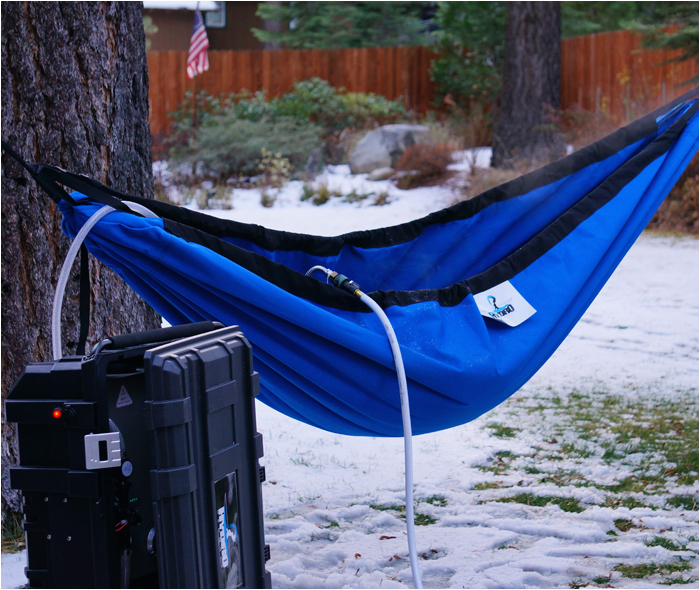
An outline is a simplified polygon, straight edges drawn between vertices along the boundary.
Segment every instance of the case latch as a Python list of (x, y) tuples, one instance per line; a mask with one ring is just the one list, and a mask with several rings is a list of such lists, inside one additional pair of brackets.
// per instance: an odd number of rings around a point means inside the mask
[(90, 434), (84, 436), (85, 456), (85, 462), (87, 470), (101, 469), (121, 466), (121, 459), (120, 436), (119, 432), (111, 432), (109, 433)]

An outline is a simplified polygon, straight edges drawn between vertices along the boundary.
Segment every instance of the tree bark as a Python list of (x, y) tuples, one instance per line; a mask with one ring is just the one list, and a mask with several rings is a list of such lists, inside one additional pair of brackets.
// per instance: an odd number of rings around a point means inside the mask
[[(121, 191), (152, 197), (151, 139), (148, 124), (148, 79), (141, 2), (2, 2), (2, 136), (26, 161), (51, 164), (90, 176)], [(61, 217), (55, 205), (13, 159), (2, 153), (2, 234), (2, 335), (2, 402), (25, 366), (31, 362), (51, 360), (50, 322), (54, 285), (71, 241), (60, 230)], [(90, 262), (91, 290), (91, 323), (88, 343), (94, 344), (105, 336), (158, 327), (159, 319), (155, 312), (111, 271), (92, 258)], [(20, 509), (17, 492), (9, 488), (8, 466), (18, 459), (14, 425), (5, 423), (4, 402), (2, 408), (2, 511)], [(78, 336), (78, 267), (76, 263), (67, 287), (62, 316), (63, 354), (74, 354)]]
[(509, 2), (507, 6), (507, 18), (504, 53), (504, 67), (500, 114), (494, 131), (492, 167), (512, 167), (518, 160), (530, 163), (544, 163), (564, 155), (564, 144), (557, 129), (556, 118), (560, 108), (560, 76), (561, 11), (559, 2)]

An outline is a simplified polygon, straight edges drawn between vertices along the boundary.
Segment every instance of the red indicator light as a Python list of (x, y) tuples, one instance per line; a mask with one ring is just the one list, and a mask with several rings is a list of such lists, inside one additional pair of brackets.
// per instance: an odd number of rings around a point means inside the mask
[(57, 408), (53, 410), (52, 415), (54, 419), (60, 419), (62, 416), (62, 410), (59, 408)]

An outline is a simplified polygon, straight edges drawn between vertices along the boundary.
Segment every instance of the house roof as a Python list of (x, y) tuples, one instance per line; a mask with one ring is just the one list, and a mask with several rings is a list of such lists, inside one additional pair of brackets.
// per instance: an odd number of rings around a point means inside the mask
[(220, 9), (217, 3), (213, 1), (200, 1), (174, 0), (144, 0), (143, 5), (145, 9), (158, 9), (181, 10), (196, 10), (198, 6), (200, 11), (214, 11)]

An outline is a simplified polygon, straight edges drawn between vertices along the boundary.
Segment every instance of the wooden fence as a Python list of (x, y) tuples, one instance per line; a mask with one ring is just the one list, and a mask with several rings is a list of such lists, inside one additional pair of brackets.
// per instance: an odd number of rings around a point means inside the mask
[(154, 134), (166, 133), (170, 125), (167, 114), (182, 103), (186, 90), (192, 90), (195, 83), (197, 92), (202, 89), (213, 95), (236, 92), (246, 89), (252, 91), (266, 89), (271, 98), (287, 92), (295, 82), (314, 77), (325, 79), (334, 87), (345, 87), (348, 91), (373, 92), (391, 99), (402, 97), (409, 108), (422, 112), (429, 108), (434, 92), (429, 72), (434, 53), (430, 47), (382, 47), (327, 50), (268, 50), (246, 51), (209, 51), (210, 69), (193, 80), (186, 79), (187, 52), (171, 51), (152, 51), (147, 53), (149, 72), (150, 127)]
[[(271, 97), (280, 95), (289, 90), (293, 83), (316, 76), (326, 80), (335, 87), (344, 87), (350, 91), (373, 92), (391, 99), (402, 97), (409, 108), (423, 113), (431, 106), (435, 96), (435, 87), (430, 78), (430, 65), (436, 54), (431, 47), (377, 47), (333, 50), (209, 51), (210, 70), (191, 80), (186, 79), (186, 51), (148, 51), (150, 119), (151, 132), (156, 135), (167, 133), (170, 123), (167, 115), (181, 104), (188, 89), (205, 90), (212, 95), (266, 89)], [(677, 86), (698, 73), (698, 59), (677, 64), (657, 65), (679, 53), (666, 50), (640, 51), (639, 36), (629, 31), (617, 31), (566, 39), (562, 40), (562, 109), (577, 107), (587, 111), (608, 114), (619, 120), (629, 120), (644, 113), (685, 92), (687, 88)]]
[(678, 63), (660, 64), (678, 55), (679, 51), (664, 50), (642, 51), (640, 44), (640, 36), (630, 31), (616, 31), (570, 38), (562, 41), (561, 61), (562, 65), (561, 104), (564, 110), (576, 107), (589, 112), (607, 114), (619, 122), (629, 121), (651, 111), (690, 90), (692, 86), (680, 85), (698, 74), (698, 59)]

